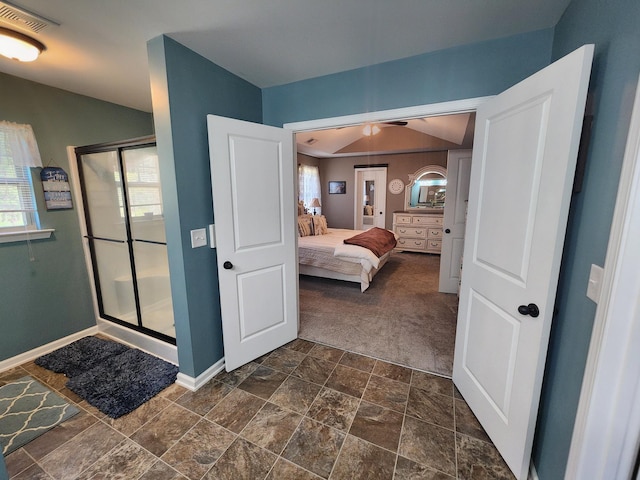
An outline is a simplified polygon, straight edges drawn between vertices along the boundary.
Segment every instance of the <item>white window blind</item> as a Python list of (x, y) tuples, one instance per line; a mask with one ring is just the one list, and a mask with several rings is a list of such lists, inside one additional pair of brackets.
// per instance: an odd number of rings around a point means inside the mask
[(42, 164), (33, 132), (30, 125), (23, 125), (7, 122), (0, 122), (0, 232), (11, 232), (38, 228), (37, 209), (34, 196), (30, 172), (30, 167), (42, 166)]

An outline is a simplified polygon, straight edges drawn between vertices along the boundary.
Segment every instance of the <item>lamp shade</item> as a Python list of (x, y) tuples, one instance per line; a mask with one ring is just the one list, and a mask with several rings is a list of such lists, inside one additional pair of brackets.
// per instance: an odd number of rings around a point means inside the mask
[(24, 62), (28, 62), (36, 60), (41, 52), (45, 50), (45, 46), (40, 42), (28, 36), (13, 30), (2, 27), (0, 27), (0, 54), (8, 58), (18, 60)]
[(321, 207), (321, 203), (320, 203), (319, 199), (314, 197), (311, 202), (310, 207), (316, 208)]

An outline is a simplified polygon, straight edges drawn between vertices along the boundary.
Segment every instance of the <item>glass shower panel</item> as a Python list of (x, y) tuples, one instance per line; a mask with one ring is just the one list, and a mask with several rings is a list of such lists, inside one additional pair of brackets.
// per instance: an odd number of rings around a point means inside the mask
[[(135, 319), (135, 301), (134, 292), (131, 287), (133, 280), (129, 251), (126, 221), (118, 204), (117, 199), (122, 189), (117, 152), (101, 152), (82, 155), (81, 160), (81, 173), (84, 186), (85, 207), (87, 218), (87, 233), (93, 258), (94, 274), (100, 292), (99, 297), (103, 314), (120, 319), (129, 323), (138, 323)], [(133, 310), (134, 320), (128, 318)]]
[(126, 183), (131, 231), (142, 326), (168, 336), (175, 338), (175, 333), (168, 261), (157, 148), (152, 146), (141, 148), (127, 149), (122, 152)]

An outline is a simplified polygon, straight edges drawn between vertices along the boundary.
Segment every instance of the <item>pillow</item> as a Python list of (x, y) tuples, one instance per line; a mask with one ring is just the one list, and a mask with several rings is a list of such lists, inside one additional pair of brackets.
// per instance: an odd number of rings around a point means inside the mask
[(325, 215), (316, 215), (312, 217), (314, 235), (322, 235), (328, 233), (327, 221)]
[(313, 235), (313, 223), (311, 215), (298, 215), (298, 233), (300, 237), (309, 236)]

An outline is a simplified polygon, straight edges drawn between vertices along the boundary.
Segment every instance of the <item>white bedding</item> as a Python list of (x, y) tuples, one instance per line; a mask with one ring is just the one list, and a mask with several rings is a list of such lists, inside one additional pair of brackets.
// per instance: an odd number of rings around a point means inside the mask
[(300, 268), (300, 273), (352, 281), (359, 281), (363, 292), (367, 289), (373, 277), (389, 257), (390, 252), (379, 258), (368, 249), (354, 245), (343, 244), (343, 240), (363, 232), (358, 230), (328, 228), (328, 234), (322, 235), (298, 237), (298, 248)]

